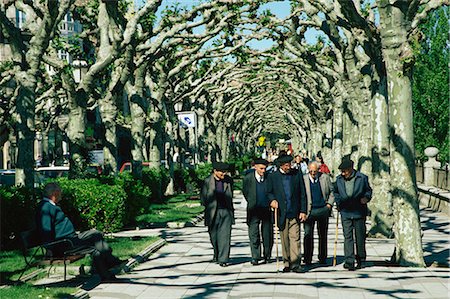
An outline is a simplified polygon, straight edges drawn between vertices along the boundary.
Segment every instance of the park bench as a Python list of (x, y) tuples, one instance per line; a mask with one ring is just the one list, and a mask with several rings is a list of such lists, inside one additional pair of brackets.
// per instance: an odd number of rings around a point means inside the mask
[[(32, 267), (49, 265), (48, 276), (53, 265), (64, 265), (64, 281), (66, 280), (67, 272), (67, 265), (80, 259), (91, 253), (95, 250), (93, 247), (77, 247), (68, 239), (63, 239), (47, 243), (42, 243), (39, 236), (39, 232), (36, 229), (20, 232), (20, 239), (22, 247), (22, 252), (26, 265), (18, 279), (19, 282), (25, 272), (25, 271)], [(61, 254), (55, 255), (53, 253), (55, 248), (65, 248)]]

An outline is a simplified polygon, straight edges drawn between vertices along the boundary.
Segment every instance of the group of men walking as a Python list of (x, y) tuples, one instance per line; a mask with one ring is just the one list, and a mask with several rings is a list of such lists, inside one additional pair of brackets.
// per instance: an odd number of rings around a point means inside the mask
[[(277, 158), (277, 171), (267, 174), (266, 169), (269, 163), (263, 159), (255, 159), (253, 170), (247, 172), (243, 180), (243, 194), (247, 202), (247, 220), (252, 265), (270, 262), (274, 240), (273, 231), (273, 223), (275, 223), (280, 233), (283, 263), (283, 272), (302, 272), (306, 270), (301, 267), (301, 254), (300, 225), (304, 225), (303, 252), (303, 261), (306, 266), (311, 265), (314, 249), (314, 228), (317, 224), (319, 241), (318, 256), (319, 264), (327, 264), (327, 235), (329, 219), (335, 202), (341, 215), (343, 231), (345, 239), (344, 246), (345, 261), (344, 268), (354, 270), (361, 267), (366, 258), (365, 241), (366, 232), (365, 223), (367, 212), (367, 202), (371, 200), (372, 192), (367, 176), (354, 169), (352, 160), (344, 157), (339, 167), (341, 172), (333, 185), (329, 174), (320, 172), (320, 165), (315, 161), (308, 163), (308, 174), (292, 167), (292, 155), (282, 155)], [(201, 193), (201, 200), (205, 208), (205, 221), (214, 251), (213, 261), (225, 268), (229, 263), (231, 240), (231, 229), (234, 222), (233, 191), (233, 179), (226, 174), (229, 164), (217, 162), (213, 164), (213, 173), (205, 180)], [(354, 248), (356, 243), (356, 255)]]

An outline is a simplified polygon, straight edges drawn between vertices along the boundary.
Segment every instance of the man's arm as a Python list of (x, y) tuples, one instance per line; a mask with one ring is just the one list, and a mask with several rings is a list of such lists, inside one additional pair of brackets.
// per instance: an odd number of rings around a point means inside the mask
[(248, 192), (249, 186), (248, 188), (249, 182), (249, 176), (248, 174), (244, 176), (243, 183), (243, 189), (242, 191), (245, 199), (248, 203)]
[(326, 178), (327, 185), (329, 189), (329, 194), (327, 200), (326, 198), (326, 203), (329, 208), (331, 209), (335, 201), (334, 190), (333, 185), (332, 183), (329, 175), (327, 175)]
[(299, 193), (300, 205), (300, 211), (299, 218), (302, 222), (306, 221), (307, 215), (306, 216), (307, 208), (306, 189), (302, 172), (300, 172), (296, 175), (298, 176), (299, 184), (299, 189), (300, 195)]
[(207, 204), (207, 195), (208, 191), (209, 177), (208, 178), (204, 180), (202, 188), (200, 195), (201, 203), (204, 206), (208, 205)]
[(274, 175), (276, 174), (270, 174), (267, 178), (267, 201), (268, 205), (272, 208), (278, 208), (278, 203), (275, 196), (274, 191), (274, 181), (273, 183)]
[(361, 198), (361, 204), (366, 204), (371, 200), (372, 196), (372, 189), (369, 184), (367, 175), (363, 177), (365, 179), (363, 180), (364, 186), (364, 196), (365, 197)]

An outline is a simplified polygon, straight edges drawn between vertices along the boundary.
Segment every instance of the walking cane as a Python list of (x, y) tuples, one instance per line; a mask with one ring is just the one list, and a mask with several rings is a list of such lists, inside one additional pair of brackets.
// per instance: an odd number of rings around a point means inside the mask
[(274, 209), (275, 223), (275, 235), (276, 253), (276, 261), (277, 273), (279, 270), (279, 257), (278, 240), (278, 235), (279, 231), (278, 224), (278, 213), (277, 208)]
[(338, 234), (338, 230), (339, 216), (339, 212), (337, 209), (336, 226), (335, 236), (334, 249), (333, 266), (336, 266), (337, 256), (336, 252), (337, 250)]

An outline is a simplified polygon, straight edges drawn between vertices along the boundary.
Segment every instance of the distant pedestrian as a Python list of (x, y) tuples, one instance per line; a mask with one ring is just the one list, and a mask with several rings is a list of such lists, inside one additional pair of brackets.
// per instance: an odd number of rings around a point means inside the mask
[(316, 160), (319, 164), (319, 172), (327, 174), (330, 174), (330, 171), (328, 167), (324, 162), (323, 156), (319, 154), (320, 152), (318, 154), (316, 157)]
[(228, 266), (230, 253), (231, 235), (232, 224), (235, 222), (234, 216), (233, 197), (233, 181), (231, 177), (225, 174), (229, 171), (229, 165), (222, 162), (213, 162), (213, 173), (205, 179), (200, 195), (202, 205), (205, 206), (205, 225), (208, 226), (208, 231), (210, 236), (210, 240), (214, 250), (213, 262), (218, 262), (220, 266), (224, 267)]
[(319, 240), (318, 257), (320, 264), (326, 264), (327, 252), (327, 235), (329, 218), (334, 201), (333, 187), (329, 175), (318, 171), (319, 167), (317, 162), (314, 161), (309, 163), (309, 173), (304, 175), (303, 177), (305, 185), (307, 202), (307, 218), (304, 224), (304, 261), (306, 265), (310, 265), (312, 261), (314, 238), (314, 227), (317, 223), (317, 228)]
[[(256, 159), (254, 162), (255, 171), (246, 175), (243, 180), (243, 195), (247, 202), (247, 217), (248, 233), (250, 241), (251, 255), (252, 256), (251, 263), (253, 265), (258, 265), (259, 261), (266, 263), (270, 260), (273, 243), (273, 231), (270, 208), (267, 198), (267, 185), (266, 168), (268, 164), (268, 161), (261, 159)], [(261, 255), (261, 237), (262, 235), (263, 253), (263, 259)]]
[(301, 266), (300, 243), (300, 222), (306, 221), (306, 207), (305, 188), (301, 173), (291, 169), (292, 156), (285, 155), (278, 158), (279, 169), (268, 176), (267, 196), (271, 207), (278, 211), (278, 215), (274, 215), (279, 219), (278, 224), (281, 234), (282, 252), (284, 265), (283, 272), (302, 272)]
[[(358, 171), (353, 168), (354, 162), (348, 158), (344, 157), (339, 167), (341, 174), (337, 176), (334, 192), (336, 202), (341, 215), (344, 237), (344, 251), (345, 259), (344, 268), (354, 272), (355, 268), (355, 258), (356, 260), (356, 268), (361, 268), (363, 263), (366, 259), (366, 250), (365, 245), (366, 231), (366, 227), (365, 223), (367, 214), (367, 204), (370, 200), (372, 196), (372, 190), (369, 184), (367, 176)], [(356, 242), (356, 256), (354, 249)], [(354, 240), (354, 234), (356, 239)]]

